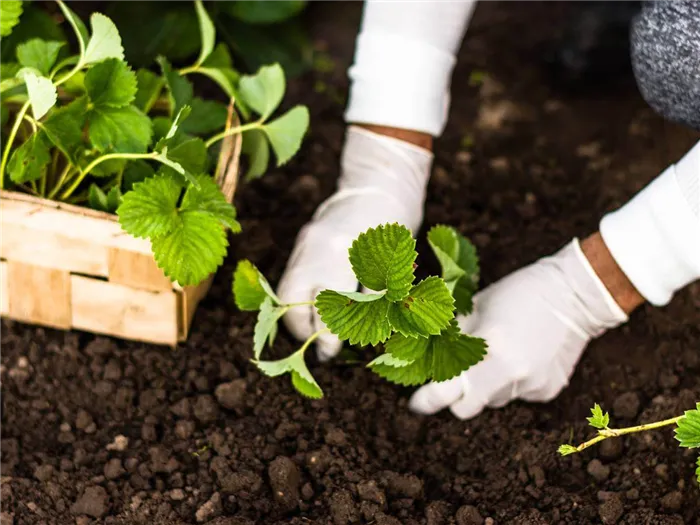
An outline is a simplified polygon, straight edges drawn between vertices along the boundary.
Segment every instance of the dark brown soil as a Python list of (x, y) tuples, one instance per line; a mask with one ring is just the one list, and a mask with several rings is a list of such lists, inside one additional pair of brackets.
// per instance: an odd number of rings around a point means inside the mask
[[(677, 447), (670, 431), (622, 439), (574, 457), (560, 458), (555, 452), (558, 444), (589, 436), (583, 420), (593, 401), (600, 401), (624, 425), (677, 415), (700, 398), (700, 285), (690, 286), (665, 309), (642, 308), (627, 325), (592, 343), (567, 390), (552, 404), (515, 403), (463, 423), (447, 413), (421, 418), (406, 410), (409, 391), (386, 384), (359, 365), (310, 363), (326, 394), (324, 401), (304, 401), (287, 382), (263, 378), (249, 363), (253, 316), (235, 311), (230, 295), (230, 274), (236, 258), (250, 257), (274, 281), (278, 280), (297, 231), (333, 187), (343, 132), (341, 100), (361, 5), (312, 5), (315, 39), (337, 63), (332, 73), (316, 72), (292, 84), (289, 98), (310, 105), (313, 129), (301, 155), (290, 166), (246, 187), (238, 197), (245, 232), (234, 240), (234, 256), (219, 273), (213, 290), (198, 311), (191, 339), (177, 350), (2, 322), (2, 524), (173, 524), (209, 523), (213, 525), (274, 524), (585, 524), (602, 523), (699, 525), (700, 494), (693, 478), (694, 455)], [(425, 224), (452, 223), (476, 242), (481, 251), (484, 285), (594, 229), (602, 213), (624, 202), (699, 138), (696, 134), (664, 122), (644, 105), (627, 70), (618, 81), (569, 93), (554, 84), (541, 65), (543, 51), (570, 8), (557, 4), (480, 3), (455, 75), (452, 118), (443, 139), (439, 141)], [(282, 332), (275, 352), (290, 353), (295, 343)], [(482, 86), (469, 86), (474, 69), (488, 73)]]

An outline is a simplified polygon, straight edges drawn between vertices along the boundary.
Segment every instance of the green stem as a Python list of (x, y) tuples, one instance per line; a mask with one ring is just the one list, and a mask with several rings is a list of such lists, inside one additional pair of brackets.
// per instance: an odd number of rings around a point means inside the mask
[(315, 303), (315, 301), (305, 301), (307, 302), (302, 302), (290, 303), (282, 304), (279, 306), (287, 308), (291, 308), (299, 306), (309, 306), (309, 305), (313, 306)]
[(296, 353), (304, 353), (309, 346), (321, 335), (325, 333), (330, 333), (330, 331), (327, 327), (314, 333), (307, 339)]
[(250, 130), (255, 129), (262, 127), (262, 120), (231, 128), (220, 133), (214, 136), (207, 140), (205, 144), (207, 148), (211, 147), (215, 143), (229, 136), (245, 132)]
[(199, 67), (198, 65), (194, 65), (178, 70), (179, 75), (181, 75), (181, 76), (196, 72), (198, 71)]
[(596, 444), (609, 438), (618, 437), (628, 434), (642, 432), (676, 424), (686, 416), (679, 416), (672, 418), (657, 422), (640, 425), (632, 427), (628, 427), (619, 429), (607, 428), (599, 430), (598, 435), (590, 440), (583, 443), (576, 447), (576, 452), (580, 452)]
[(53, 199), (60, 190), (63, 185), (68, 177), (69, 173), (73, 167), (70, 163), (67, 163), (65, 167), (58, 180), (49, 194), (48, 198)]
[(80, 174), (69, 188), (61, 195), (60, 200), (66, 200), (75, 190), (89, 173), (93, 169), (102, 162), (114, 159), (152, 159), (156, 157), (158, 153), (136, 154), (114, 153), (110, 154), (104, 155), (92, 161)]
[(25, 115), (30, 106), (30, 102), (28, 100), (20, 109), (4, 147), (2, 158), (0, 162), (0, 189), (4, 188), (5, 171), (11, 148)]

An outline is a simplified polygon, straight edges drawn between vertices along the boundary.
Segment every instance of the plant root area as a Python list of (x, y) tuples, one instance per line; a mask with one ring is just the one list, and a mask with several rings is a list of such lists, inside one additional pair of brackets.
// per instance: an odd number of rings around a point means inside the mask
[[(232, 239), (232, 254), (197, 312), (190, 340), (172, 349), (74, 332), (68, 333), (2, 321), (2, 524), (209, 524), (213, 525), (292, 524), (456, 525), (500, 524), (700, 524), (700, 492), (694, 478), (696, 453), (679, 448), (670, 429), (608, 441), (581, 454), (563, 458), (555, 453), (559, 444), (580, 442), (594, 435), (584, 420), (595, 401), (611, 412), (614, 425), (626, 426), (679, 415), (700, 399), (700, 284), (681, 291), (666, 308), (641, 307), (624, 326), (591, 343), (566, 390), (548, 404), (513, 403), (464, 422), (446, 412), (430, 417), (415, 416), (406, 406), (412, 390), (389, 385), (363, 367), (371, 352), (359, 353), (359, 364), (346, 359), (321, 364), (310, 351), (307, 361), (325, 393), (324, 400), (308, 401), (294, 392), (288, 379), (264, 378), (250, 363), (254, 316), (235, 310), (230, 291), (232, 269), (239, 258), (248, 257), (276, 284), (299, 230), (335, 185), (344, 130), (342, 115), (361, 4), (319, 3), (309, 7), (308, 19), (315, 48), (324, 58), (313, 71), (290, 83), (288, 101), (310, 105), (312, 130), (296, 160), (243, 187), (236, 197), (244, 233)], [(607, 73), (571, 84), (542, 61), (582, 4), (483, 2), (477, 8), (454, 75), (451, 116), (443, 137), (438, 141), (423, 230), (439, 222), (453, 225), (475, 242), (482, 256), (482, 287), (594, 230), (602, 214), (624, 203), (698, 140), (698, 134), (659, 118), (640, 98), (626, 58)], [(288, 355), (298, 344), (282, 329), (270, 358)], [(422, 243), (419, 273), (437, 272), (437, 266)], [(612, 61), (614, 49), (597, 60)]]

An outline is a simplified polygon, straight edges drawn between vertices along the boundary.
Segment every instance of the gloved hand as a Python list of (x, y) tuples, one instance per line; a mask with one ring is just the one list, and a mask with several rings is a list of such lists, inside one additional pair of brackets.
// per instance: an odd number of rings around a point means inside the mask
[[(297, 302), (312, 301), (319, 292), (327, 288), (342, 291), (357, 291), (358, 284), (348, 259), (348, 250), (355, 238), (366, 229), (382, 224), (397, 222), (416, 232), (422, 223), (425, 194), (433, 156), (429, 151), (400, 140), (372, 132), (356, 126), (349, 126), (341, 160), (341, 171), (337, 191), (320, 205), (312, 219), (300, 232), (277, 292), (283, 302)], [(295, 337), (302, 341), (325, 326), (312, 306), (292, 308), (284, 318), (285, 324)], [(320, 359), (325, 360), (337, 354), (342, 344), (334, 334), (322, 334), (317, 340), (317, 348)]]
[(542, 402), (550, 401), (566, 386), (585, 347), (591, 339), (626, 321), (627, 317), (604, 286), (581, 250), (578, 240), (574, 240), (552, 256), (544, 258), (498, 281), (476, 295), (474, 314), (458, 319), (462, 331), (485, 339), (488, 345), (486, 359), (453, 380), (425, 385), (414, 394), (410, 401), (411, 410), (425, 414), (432, 414), (446, 407), (460, 419), (473, 418), (486, 407), (500, 407), (515, 399)]

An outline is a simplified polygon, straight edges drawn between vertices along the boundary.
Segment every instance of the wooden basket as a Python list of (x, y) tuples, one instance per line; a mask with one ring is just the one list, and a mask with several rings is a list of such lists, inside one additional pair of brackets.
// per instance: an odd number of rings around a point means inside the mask
[[(173, 346), (186, 339), (198, 303), (208, 292), (213, 276), (196, 286), (184, 288), (170, 281), (156, 265), (149, 241), (132, 237), (122, 230), (115, 215), (3, 190), (0, 194), (0, 315), (16, 320), (62, 329), (77, 329), (146, 342)], [(217, 169), (217, 181), (230, 203), (236, 190), (241, 144), (240, 134), (224, 139)], [(235, 114), (230, 105), (227, 127), (232, 125)]]

